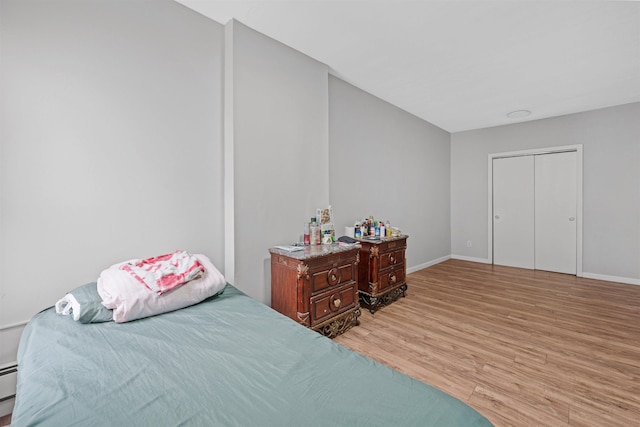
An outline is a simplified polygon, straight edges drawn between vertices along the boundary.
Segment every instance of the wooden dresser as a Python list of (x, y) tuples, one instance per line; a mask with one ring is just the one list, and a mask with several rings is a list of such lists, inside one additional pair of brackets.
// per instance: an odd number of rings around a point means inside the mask
[(358, 297), (358, 268), (360, 247), (358, 245), (346, 248), (336, 244), (329, 245), (307, 246), (303, 250), (291, 252), (276, 248), (269, 249), (271, 256), (271, 307), (303, 325), (319, 332), (328, 337), (334, 337), (359, 324), (360, 307)]
[(358, 286), (361, 305), (369, 309), (372, 314), (379, 308), (397, 300), (400, 295), (404, 296), (407, 289), (406, 278), (406, 263), (405, 256), (407, 236), (401, 235), (396, 237), (383, 238), (376, 240), (358, 239), (361, 245), (360, 254), (360, 261), (358, 269)]

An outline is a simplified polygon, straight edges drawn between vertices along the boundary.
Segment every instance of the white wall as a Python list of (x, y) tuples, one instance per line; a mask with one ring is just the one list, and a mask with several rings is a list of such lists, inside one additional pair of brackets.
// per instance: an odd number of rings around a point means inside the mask
[[(487, 260), (488, 220), (488, 193), (487, 155), (493, 153), (578, 144), (583, 144), (583, 271), (586, 276), (625, 280), (634, 283), (640, 281), (640, 123), (640, 102), (621, 106), (512, 125), (455, 133), (451, 136), (451, 221), (452, 225), (451, 246), (453, 255)], [(467, 240), (474, 242), (471, 248), (466, 247)]]
[(15, 360), (16, 328), (5, 328), (25, 321), (75, 287), (96, 279), (103, 268), (127, 258), (150, 256), (179, 249), (207, 253), (216, 265), (224, 266), (222, 183), (222, 73), (223, 27), (170, 0), (143, 2), (1, 0), (0, 7), (1, 69), (0, 90), (0, 328), (1, 363)]
[(344, 232), (344, 225), (353, 225), (354, 221), (372, 215), (377, 219), (388, 220), (410, 236), (407, 242), (407, 264), (409, 271), (450, 255), (450, 162), (449, 133), (361, 90), (331, 75), (329, 80), (330, 148), (330, 198), (336, 219), (336, 225), (340, 236)]
[(327, 206), (329, 201), (328, 156), (328, 71), (326, 66), (235, 21), (233, 25), (233, 86), (234, 100), (233, 123), (235, 222), (235, 272), (234, 285), (260, 301), (270, 304), (270, 256), (268, 249), (274, 245), (295, 243), (303, 229), (303, 223), (311, 217), (316, 208)]

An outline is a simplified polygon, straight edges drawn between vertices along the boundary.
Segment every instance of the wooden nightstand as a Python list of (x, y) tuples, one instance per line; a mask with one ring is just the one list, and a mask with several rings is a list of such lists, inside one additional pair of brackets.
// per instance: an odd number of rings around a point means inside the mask
[(407, 289), (406, 278), (406, 265), (405, 256), (407, 235), (403, 235), (395, 237), (383, 238), (377, 240), (363, 239), (358, 239), (361, 245), (358, 272), (359, 277), (358, 284), (361, 306), (368, 308), (372, 314), (379, 308), (397, 300), (400, 295), (404, 296)]
[(269, 249), (271, 256), (271, 307), (303, 325), (317, 331), (330, 338), (334, 337), (359, 324), (360, 307), (358, 297), (358, 278), (359, 246), (343, 247), (337, 244), (306, 246), (303, 250), (291, 252), (276, 248)]

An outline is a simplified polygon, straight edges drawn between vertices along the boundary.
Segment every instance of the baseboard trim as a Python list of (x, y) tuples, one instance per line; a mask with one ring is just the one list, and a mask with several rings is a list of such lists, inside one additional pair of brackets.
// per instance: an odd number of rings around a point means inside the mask
[(583, 272), (582, 277), (585, 278), (605, 281), (636, 285), (640, 285), (640, 279), (629, 278), (625, 277), (614, 276)]
[(480, 263), (486, 264), (490, 264), (491, 263), (488, 259), (482, 258), (470, 257), (461, 255), (457, 255), (453, 254), (451, 256), (452, 259), (461, 260)]
[(29, 322), (29, 320), (25, 320), (23, 321), (14, 323), (0, 326), (0, 331), (16, 328), (24, 326)]
[(452, 257), (448, 255), (422, 264), (416, 265), (418, 266), (407, 267), (407, 274), (409, 274), (420, 270), (440, 263), (445, 261), (451, 258)]

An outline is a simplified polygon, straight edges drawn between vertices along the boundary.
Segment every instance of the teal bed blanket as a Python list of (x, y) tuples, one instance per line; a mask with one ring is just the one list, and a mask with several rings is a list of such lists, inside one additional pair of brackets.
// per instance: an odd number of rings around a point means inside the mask
[(25, 328), (19, 347), (17, 396), (12, 425), (19, 426), (392, 426), (491, 426), (484, 417), (457, 399), (341, 346), (285, 317), (228, 285), (223, 294), (190, 307), (156, 316), (120, 324), (114, 322), (82, 324), (57, 314), (52, 307), (36, 315)]

